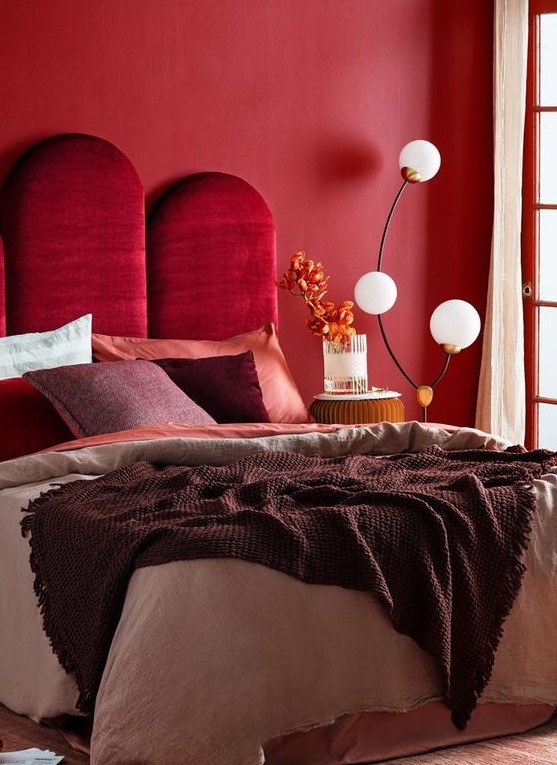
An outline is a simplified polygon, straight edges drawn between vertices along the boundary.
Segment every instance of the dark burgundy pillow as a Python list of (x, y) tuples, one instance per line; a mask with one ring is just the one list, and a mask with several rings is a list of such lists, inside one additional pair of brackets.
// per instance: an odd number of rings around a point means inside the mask
[(200, 425), (215, 425), (215, 420), (172, 382), (162, 369), (148, 361), (121, 361), (74, 365), (26, 372), (24, 378), (49, 399), (72, 432), (79, 438), (125, 430), (152, 424), (184, 423)]
[(169, 376), (175, 384), (219, 423), (262, 422), (269, 422), (270, 418), (264, 404), (253, 354), (250, 350), (240, 354), (191, 359), (187, 358), (152, 359), (152, 363), (158, 364)]
[(32, 453), (75, 438), (49, 400), (24, 379), (20, 378), (0, 379), (0, 461), (10, 459)]

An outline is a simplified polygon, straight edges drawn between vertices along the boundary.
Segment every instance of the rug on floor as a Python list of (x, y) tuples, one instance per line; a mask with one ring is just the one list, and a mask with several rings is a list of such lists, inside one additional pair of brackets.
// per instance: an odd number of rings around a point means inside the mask
[(386, 761), (386, 765), (557, 765), (557, 713), (548, 722), (536, 729), (520, 734), (503, 737), (414, 756), (399, 758)]

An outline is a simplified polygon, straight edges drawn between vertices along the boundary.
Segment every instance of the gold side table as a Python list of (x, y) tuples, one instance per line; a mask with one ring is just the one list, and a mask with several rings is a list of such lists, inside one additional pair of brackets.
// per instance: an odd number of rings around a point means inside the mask
[(404, 406), (401, 399), (401, 394), (393, 391), (380, 391), (361, 394), (347, 395), (322, 394), (315, 396), (309, 407), (310, 412), (316, 422), (327, 424), (369, 424), (383, 421), (395, 423), (404, 421)]

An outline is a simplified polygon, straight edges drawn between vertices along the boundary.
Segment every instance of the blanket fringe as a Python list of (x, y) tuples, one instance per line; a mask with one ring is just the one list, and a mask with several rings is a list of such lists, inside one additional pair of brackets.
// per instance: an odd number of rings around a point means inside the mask
[(516, 487), (521, 496), (517, 499), (518, 529), (519, 533), (514, 537), (515, 545), (512, 551), (512, 561), (509, 565), (505, 579), (500, 583), (501, 589), (504, 593), (503, 604), (495, 619), (500, 622), (498, 630), (493, 634), (487, 642), (488, 651), (481, 658), (478, 662), (476, 678), (474, 685), (474, 702), (469, 709), (463, 709), (451, 703), (451, 694), (450, 689), (447, 695), (447, 701), (452, 709), (451, 719), (456, 728), (464, 730), (472, 715), (477, 703), (490, 679), (495, 659), (495, 653), (504, 632), (504, 622), (509, 614), (519, 589), (526, 568), (523, 559), (530, 537), (534, 487), (533, 483), (526, 483)]
[(20, 522), (22, 536), (27, 537), (30, 533), (30, 555), (29, 559), (31, 570), (34, 575), (33, 588), (36, 596), (45, 634), (62, 668), (69, 674), (75, 675), (80, 692), (76, 704), (77, 708), (89, 716), (94, 704), (95, 691), (87, 687), (84, 678), (79, 677), (78, 667), (66, 647), (66, 643), (58, 628), (57, 623), (49, 606), (49, 592), (46, 583), (42, 577), (38, 553), (34, 544), (33, 535), (35, 516), (35, 512), (39, 507), (43, 506), (64, 489), (66, 484), (53, 484), (51, 489), (42, 492), (35, 499), (31, 500), (27, 508), (21, 508), (27, 514)]
[(35, 511), (38, 507), (42, 506), (61, 493), (66, 484), (60, 483), (54, 483), (50, 484), (51, 488), (41, 492), (35, 499), (29, 501), (28, 506), (21, 509), (21, 511), (27, 514), (20, 523), (21, 531), (23, 537), (26, 537), (32, 530)]

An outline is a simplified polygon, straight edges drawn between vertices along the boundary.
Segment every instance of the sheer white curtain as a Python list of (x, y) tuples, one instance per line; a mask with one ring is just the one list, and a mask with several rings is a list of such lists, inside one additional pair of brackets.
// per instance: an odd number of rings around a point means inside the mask
[(521, 269), (522, 161), (525, 111), (528, 24), (528, 0), (495, 0), (494, 59), (494, 214), (488, 298), (484, 328), (482, 357), (476, 414), (476, 427), (502, 436), (515, 443), (523, 443), (525, 431), (525, 388)]

